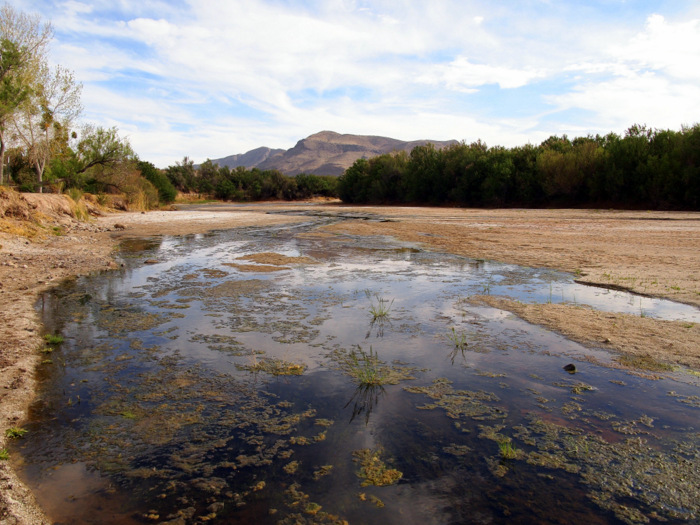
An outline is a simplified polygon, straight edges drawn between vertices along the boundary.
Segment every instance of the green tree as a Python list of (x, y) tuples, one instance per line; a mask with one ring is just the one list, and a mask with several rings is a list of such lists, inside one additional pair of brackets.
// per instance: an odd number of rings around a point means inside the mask
[(43, 180), (43, 175), (47, 165), (60, 146), (62, 140), (66, 141), (67, 131), (82, 110), (80, 99), (82, 85), (76, 82), (72, 72), (60, 66), (53, 69), (44, 64), (40, 68), (37, 83), (33, 86), (31, 95), (20, 107), (13, 117), (15, 136), (25, 148), (35, 171), (40, 191)]
[(15, 43), (3, 37), (0, 41), (0, 184), (4, 183), (4, 162), (7, 143), (5, 135), (7, 124), (18, 108), (30, 94), (30, 90), (22, 81), (20, 73), (22, 65), (22, 55)]
[(45, 62), (48, 44), (52, 37), (52, 29), (50, 24), (42, 22), (38, 16), (24, 14), (6, 3), (0, 6), (0, 185), (4, 182), (5, 153), (8, 146), (7, 131), (12, 118), (31, 93), (41, 64)]
[(157, 189), (160, 202), (167, 204), (174, 202), (177, 195), (177, 191), (163, 171), (156, 168), (152, 163), (144, 161), (137, 161), (137, 167), (143, 176)]

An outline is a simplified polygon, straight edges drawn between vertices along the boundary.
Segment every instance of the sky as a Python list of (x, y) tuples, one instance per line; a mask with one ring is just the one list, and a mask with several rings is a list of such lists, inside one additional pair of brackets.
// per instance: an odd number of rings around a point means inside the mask
[(538, 144), (551, 135), (581, 136), (623, 132), (635, 123), (664, 130), (700, 123), (700, 3), (696, 0), (429, 0), (107, 0), (81, 1), (8, 0), (15, 9), (40, 16), (54, 27), (50, 61), (72, 70), (82, 85), (83, 121), (119, 129), (141, 159), (166, 168), (187, 156), (198, 163), (265, 146), (288, 149), (301, 139), (321, 130), (404, 139), (485, 141), (488, 146)]

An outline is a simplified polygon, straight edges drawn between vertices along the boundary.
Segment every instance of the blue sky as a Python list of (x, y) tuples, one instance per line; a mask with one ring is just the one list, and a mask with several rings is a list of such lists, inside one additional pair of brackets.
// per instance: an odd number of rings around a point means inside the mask
[(80, 1), (9, 0), (17, 10), (39, 14), (54, 26), (51, 61), (73, 70), (83, 85), (83, 120), (106, 126), (117, 126), (141, 158), (164, 168), (189, 155), (196, 163), (260, 147), (290, 148), (300, 139), (319, 131), (389, 136), (397, 139), (482, 140), (491, 146), (538, 143), (553, 134), (574, 136), (623, 131), (635, 123), (674, 129), (700, 122), (700, 3), (696, 0), (653, 1), (647, 0), (430, 0), (367, 1), (359, 0), (112, 0)]

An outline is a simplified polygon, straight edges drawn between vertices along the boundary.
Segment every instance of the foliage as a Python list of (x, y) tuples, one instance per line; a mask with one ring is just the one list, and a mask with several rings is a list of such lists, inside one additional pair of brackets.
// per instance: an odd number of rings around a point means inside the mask
[(60, 344), (64, 342), (64, 337), (59, 334), (45, 334), (44, 338), (47, 344), (52, 345), (56, 345)]
[(371, 347), (369, 352), (365, 352), (359, 345), (356, 350), (352, 349), (348, 355), (348, 372), (355, 380), (359, 385), (366, 386), (381, 385), (387, 382), (388, 374), (385, 367)]
[(15, 118), (36, 91), (36, 84), (41, 65), (45, 59), (48, 43), (52, 35), (51, 24), (41, 22), (39, 16), (30, 16), (16, 10), (6, 2), (0, 8), (0, 184), (4, 183), (5, 152), (8, 145), (8, 129)]
[(294, 177), (287, 176), (276, 170), (260, 170), (256, 168), (249, 170), (244, 167), (220, 167), (209, 159), (198, 167), (186, 156), (183, 161), (167, 168), (165, 174), (174, 188), (185, 193), (193, 192), (201, 194), (213, 195), (218, 199), (230, 201), (292, 200), (305, 199), (316, 196), (333, 197), (337, 195), (336, 190), (337, 178), (328, 176), (319, 176), (311, 174), (299, 174)]
[(27, 432), (27, 430), (22, 428), (16, 427), (12, 427), (5, 430), (6, 437), (7, 437), (11, 439), (15, 439), (23, 437)]
[(467, 335), (464, 333), (458, 333), (453, 326), (450, 333), (449, 331), (446, 337), (449, 341), (454, 344), (454, 347), (459, 350), (467, 349), (468, 345)]
[(393, 299), (390, 301), (384, 297), (375, 296), (376, 302), (373, 299), (370, 308), (370, 312), (372, 315), (374, 320), (386, 319), (389, 315), (392, 306), (394, 301)]
[(409, 155), (404, 152), (383, 155), (370, 159), (359, 159), (338, 179), (338, 196), (346, 203), (390, 203), (449, 204), (471, 206), (577, 206), (700, 210), (700, 123), (677, 131), (652, 129), (634, 124), (622, 137), (614, 133), (570, 139), (566, 136), (552, 136), (538, 146), (528, 145), (513, 148), (489, 147), (482, 142), (456, 144), (443, 149), (437, 149), (430, 144), (414, 148)]
[(170, 181), (166, 174), (161, 170), (157, 169), (152, 163), (144, 161), (137, 161), (137, 167), (143, 177), (144, 177), (157, 189), (160, 202), (167, 204), (174, 202), (177, 195), (177, 190)]
[(518, 459), (522, 452), (514, 447), (510, 439), (509, 438), (498, 441), (499, 450), (500, 456), (503, 460), (511, 460)]

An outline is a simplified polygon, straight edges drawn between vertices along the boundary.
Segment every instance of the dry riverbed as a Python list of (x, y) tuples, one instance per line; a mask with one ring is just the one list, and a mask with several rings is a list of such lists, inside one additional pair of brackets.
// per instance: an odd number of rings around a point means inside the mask
[[(378, 218), (383, 221), (351, 220), (325, 227), (327, 235), (390, 235), (403, 240), (422, 243), (428, 249), (472, 257), (570, 271), (577, 280), (700, 305), (700, 213), (590, 211), (586, 210), (478, 210), (435, 208), (349, 207), (336, 205), (282, 206), (259, 205), (236, 208), (214, 205), (197, 210), (112, 213), (82, 223), (72, 219), (70, 209), (60, 196), (46, 196), (12, 204), (21, 207), (26, 205), (27, 216), (0, 214), (0, 331), (0, 450), (6, 447), (5, 429), (21, 425), (35, 388), (34, 368), (41, 359), (42, 335), (34, 305), (42, 292), (64, 279), (84, 273), (118, 267), (113, 255), (119, 240), (128, 237), (193, 234), (213, 230), (255, 225), (260, 226), (301, 221), (306, 217), (266, 213), (270, 211), (309, 211), (315, 214), (356, 214)], [(506, 298), (482, 297), (473, 300), (510, 311), (530, 322), (540, 324), (589, 345), (637, 358), (617, 358), (617, 365), (653, 370), (679, 364), (700, 371), (700, 326), (687, 323), (660, 321), (639, 316), (600, 313), (587, 308), (563, 305), (525, 305)], [(49, 523), (11, 468), (11, 462), (0, 460), (0, 524), (29, 523)], [(43, 226), (34, 225), (36, 211), (41, 212)]]

